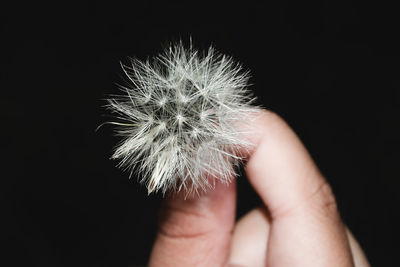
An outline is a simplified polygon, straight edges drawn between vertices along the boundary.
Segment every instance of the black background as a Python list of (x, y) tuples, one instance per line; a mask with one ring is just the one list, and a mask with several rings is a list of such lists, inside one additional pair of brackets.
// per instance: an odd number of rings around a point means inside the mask
[[(400, 105), (399, 46), (399, 28), (398, 9), (386, 4), (346, 1), (284, 1), (256, 6), (248, 1), (224, 3), (196, 1), (177, 4), (171, 2), (139, 4), (134, 2), (105, 4), (82, 1), (78, 4), (61, 4), (54, 2), (45, 4), (17, 4), (1, 9), (1, 130), (2, 136), (1, 219), (4, 223), (0, 237), (7, 247), (1, 261), (9, 261), (6, 266), (128, 266), (146, 263), (155, 234), (160, 195), (146, 196), (146, 190), (115, 167), (116, 163), (108, 159), (118, 138), (112, 136), (112, 129), (106, 126), (95, 132), (96, 127), (107, 119), (103, 98), (118, 91), (114, 83), (120, 81), (120, 61), (131, 55), (142, 59), (157, 53), (171, 41), (182, 39), (187, 42), (191, 36), (197, 48), (206, 48), (212, 44), (220, 51), (233, 56), (252, 72), (252, 87), (261, 105), (282, 115), (298, 134), (333, 187), (344, 220), (361, 244), (373, 266), (398, 266), (400, 185), (399, 168)], [(239, 216), (260, 203), (243, 176), (239, 181)]]

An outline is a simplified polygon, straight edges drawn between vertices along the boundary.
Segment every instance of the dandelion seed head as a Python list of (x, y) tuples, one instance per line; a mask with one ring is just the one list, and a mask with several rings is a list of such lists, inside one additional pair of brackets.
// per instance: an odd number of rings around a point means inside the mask
[(123, 137), (113, 154), (112, 158), (120, 160), (118, 165), (132, 173), (136, 171), (141, 182), (147, 186), (149, 192), (160, 191), (164, 193), (168, 190), (192, 192), (206, 189), (213, 186), (216, 179), (228, 184), (236, 174), (234, 166), (239, 164), (242, 159), (239, 152), (252, 146), (243, 136), (243, 131), (237, 126), (249, 120), (257, 108), (251, 105), (254, 99), (248, 89), (249, 72), (244, 70), (232, 58), (217, 52), (211, 47), (207, 52), (201, 53), (191, 47), (187, 48), (180, 43), (171, 46), (158, 56), (144, 62), (132, 58), (129, 65), (122, 65), (122, 69), (127, 79), (127, 86), (121, 86), (123, 94), (108, 99), (108, 107), (121, 122), (116, 123), (116, 132)]

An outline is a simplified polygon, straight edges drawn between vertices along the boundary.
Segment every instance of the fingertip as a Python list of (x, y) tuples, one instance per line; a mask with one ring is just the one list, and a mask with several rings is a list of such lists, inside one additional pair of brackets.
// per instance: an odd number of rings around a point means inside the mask
[(274, 211), (286, 209), (296, 205), (300, 200), (308, 197), (320, 187), (325, 181), (311, 157), (296, 134), (282, 118), (277, 114), (272, 111), (260, 111), (252, 123), (251, 127), (253, 130), (248, 136), (249, 140), (255, 145), (247, 156), (246, 172), (250, 182), (253, 186), (273, 215), (278, 213)]
[(264, 206), (254, 209), (248, 213), (237, 222), (233, 235), (231, 251), (229, 262), (234, 266), (264, 266), (266, 261), (267, 245), (269, 236), (270, 224), (268, 213)]

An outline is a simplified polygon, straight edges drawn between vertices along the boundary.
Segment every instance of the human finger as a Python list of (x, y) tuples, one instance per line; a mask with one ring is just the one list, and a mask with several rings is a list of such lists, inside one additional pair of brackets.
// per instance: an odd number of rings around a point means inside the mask
[[(259, 207), (252, 210), (242, 217), (237, 223), (234, 229), (232, 240), (231, 252), (229, 259), (229, 266), (249, 266), (260, 267), (265, 266), (266, 262), (267, 249), (270, 227), (271, 222), (266, 210), (265, 207)], [(350, 244), (351, 252), (353, 256), (355, 267), (368, 267), (370, 266), (366, 257), (360, 246), (352, 234), (350, 230), (346, 227), (347, 238)]]
[(206, 193), (186, 199), (182, 194), (166, 200), (162, 208), (162, 212), (159, 229), (153, 248), (150, 259), (149, 266), (222, 266), (226, 264), (229, 256), (231, 239), (234, 223), (235, 216), (236, 196), (235, 182), (233, 181), (229, 186), (221, 183), (217, 182), (214, 190), (208, 190)]
[(283, 119), (271, 112), (262, 111), (253, 124), (253, 132), (247, 136), (255, 144), (254, 150), (249, 152), (246, 172), (250, 182), (262, 199), (271, 216), (271, 229), (269, 233), (267, 257), (267, 265), (272, 266), (353, 266), (352, 258), (344, 227), (339, 215), (333, 193), (329, 185), (320, 172), (299, 139)]
[(267, 244), (270, 224), (265, 207), (258, 207), (249, 212), (238, 221), (234, 229), (232, 240), (231, 250), (229, 260), (229, 266), (246, 266), (261, 267), (265, 266), (266, 260)]

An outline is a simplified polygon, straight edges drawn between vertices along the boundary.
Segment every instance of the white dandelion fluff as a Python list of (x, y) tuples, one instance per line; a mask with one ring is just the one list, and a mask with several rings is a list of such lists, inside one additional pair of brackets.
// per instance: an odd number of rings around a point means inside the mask
[(107, 107), (117, 114), (118, 122), (113, 122), (116, 126), (116, 132), (124, 138), (114, 151), (112, 158), (120, 160), (119, 166), (130, 171), (131, 175), (135, 170), (141, 182), (147, 186), (149, 193), (161, 190), (164, 194), (167, 190), (192, 192), (206, 189), (213, 186), (216, 179), (228, 184), (236, 174), (234, 166), (239, 164), (242, 159), (240, 152), (252, 145), (243, 139), (243, 131), (237, 126), (249, 120), (256, 108), (250, 105), (254, 100), (248, 89), (249, 72), (243, 70), (240, 64), (234, 62), (232, 58), (216, 52), (212, 47), (204, 54), (190, 47), (186, 48), (181, 43), (171, 46), (158, 56), (143, 62), (132, 58), (129, 65), (121, 65), (127, 80), (127, 86), (120, 86), (124, 94), (110, 97)]

